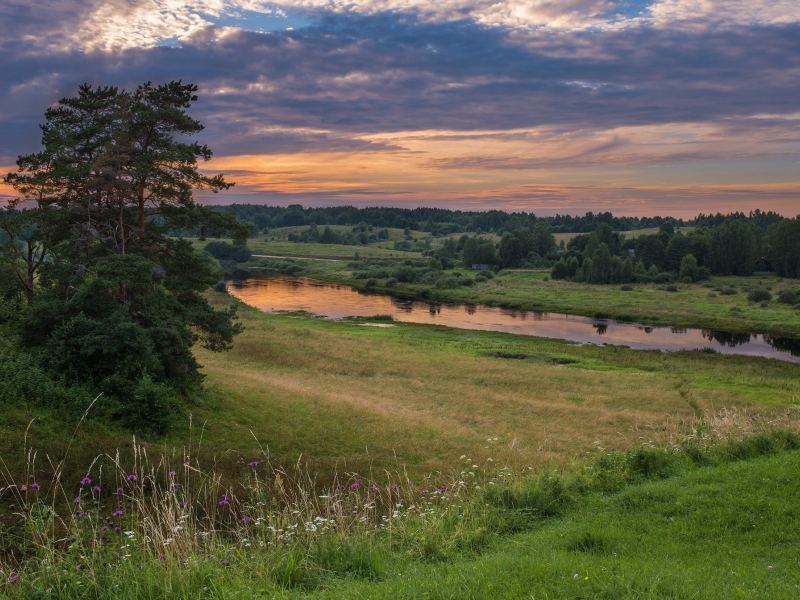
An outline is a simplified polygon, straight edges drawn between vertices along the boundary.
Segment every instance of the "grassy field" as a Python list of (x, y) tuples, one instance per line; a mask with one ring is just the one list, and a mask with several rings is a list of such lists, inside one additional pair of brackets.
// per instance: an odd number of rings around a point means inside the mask
[[(496, 459), (497, 447), (484, 443), (489, 437), (505, 440), (520, 463), (567, 465), (593, 451), (596, 442), (619, 451), (647, 443), (665, 444), (702, 413), (726, 408), (767, 411), (796, 404), (800, 398), (800, 364), (693, 352), (667, 353), (633, 351), (617, 347), (578, 346), (555, 340), (401, 323), (391, 328), (366, 327), (359, 321), (332, 321), (301, 315), (267, 314), (243, 307), (241, 313), (246, 329), (229, 354), (197, 352), (219, 405), (195, 410), (195, 422), (208, 422), (204, 443), (215, 448), (258, 451), (250, 430), (278, 458), (289, 463), (303, 455), (306, 459), (325, 462), (335, 458), (348, 469), (407, 467), (416, 474), (453, 466), (463, 454)], [(527, 360), (497, 358), (491, 355), (527, 355)], [(233, 300), (219, 293), (213, 300), (224, 305)]]

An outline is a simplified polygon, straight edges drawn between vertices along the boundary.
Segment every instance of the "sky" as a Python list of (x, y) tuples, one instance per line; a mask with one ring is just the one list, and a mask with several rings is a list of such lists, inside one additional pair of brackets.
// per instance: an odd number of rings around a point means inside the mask
[[(141, 83), (180, 80), (199, 85), (199, 99), (190, 112), (207, 127), (198, 137), (215, 152), (203, 170), (225, 173), (237, 186), (219, 195), (199, 194), (202, 201), (218, 203), (244, 202), (277, 205), (431, 206), (470, 210), (504, 209), (545, 215), (609, 210), (621, 215), (693, 217), (700, 212), (774, 210), (790, 217), (800, 213), (800, 2), (792, 0), (222, 0), (3, 0), (0, 4), (0, 173), (12, 171), (17, 156), (38, 150), (44, 111), (62, 97), (75, 95), (81, 82), (132, 89)], [(14, 192), (0, 185), (0, 201)]]

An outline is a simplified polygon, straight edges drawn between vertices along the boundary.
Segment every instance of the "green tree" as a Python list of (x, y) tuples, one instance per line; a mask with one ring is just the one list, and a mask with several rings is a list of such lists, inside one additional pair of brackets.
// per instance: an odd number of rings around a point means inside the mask
[(712, 272), (728, 275), (751, 275), (754, 270), (757, 246), (759, 241), (754, 229), (758, 229), (754, 225), (746, 223), (736, 219), (731, 219), (716, 227), (712, 228), (709, 232), (707, 264)]
[[(214, 351), (227, 350), (242, 326), (234, 322), (235, 310), (214, 310), (202, 294), (223, 275), (218, 264), (209, 254), (195, 251), (189, 242), (165, 235), (171, 229), (194, 229), (216, 235), (229, 234), (238, 244), (247, 239), (251, 224), (238, 222), (233, 214), (204, 209), (194, 203), (193, 190), (204, 187), (219, 190), (231, 187), (222, 176), (207, 177), (199, 173), (197, 162), (211, 157), (209, 148), (184, 141), (203, 127), (185, 112), (196, 98), (194, 86), (174, 82), (161, 86), (142, 85), (133, 92), (81, 86), (77, 98), (65, 98), (46, 112), (41, 153), (19, 157), (17, 171), (5, 178), (21, 195), (19, 202), (34, 196), (36, 207), (26, 211), (4, 211), (2, 224), (8, 227), (4, 255), (8, 261), (11, 246), (28, 250), (36, 269), (27, 289), (30, 305), (22, 325), (22, 344), (62, 381), (100, 389), (116, 402), (116, 415), (133, 427), (162, 428), (177, 394), (188, 394), (203, 380), (190, 348), (197, 342)], [(16, 264), (26, 263), (17, 256)]]
[(535, 225), (531, 235), (532, 239), (532, 250), (543, 257), (549, 252), (557, 247), (556, 244), (555, 238), (549, 227), (544, 222), (540, 222)]
[(796, 278), (800, 277), (800, 216), (794, 219), (785, 219), (773, 225), (769, 230), (770, 252), (770, 259), (772, 266), (780, 276)]
[(686, 277), (690, 278), (693, 282), (699, 280), (697, 260), (692, 254), (687, 254), (681, 259), (679, 271), (679, 278), (682, 279)]

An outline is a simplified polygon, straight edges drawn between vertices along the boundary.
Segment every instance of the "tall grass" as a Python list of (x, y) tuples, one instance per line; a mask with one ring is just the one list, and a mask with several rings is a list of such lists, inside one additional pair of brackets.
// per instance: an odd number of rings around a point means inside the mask
[[(401, 562), (442, 562), (479, 553), (506, 534), (527, 530), (570, 509), (588, 495), (614, 493), (631, 484), (669, 477), (694, 469), (800, 448), (793, 410), (769, 420), (744, 411), (727, 410), (699, 419), (679, 437), (660, 447), (644, 440), (640, 449), (618, 454), (597, 446), (594, 458), (568, 471), (538, 470), (500, 459), (479, 465), (466, 455), (459, 459), (463, 467), (412, 482), (404, 471), (369, 473), (329, 473), (323, 483), (300, 463), (288, 469), (271, 464), (267, 451), (251, 458), (242, 476), (232, 479), (215, 467), (201, 465), (192, 447), (151, 457), (134, 439), (131, 452), (106, 457), (105, 469), (98, 460), (89, 465), (82, 480), (66, 481), (60, 476), (63, 459), (40, 468), (38, 454), (29, 448), (26, 473), (12, 473), (4, 466), (2, 496), (10, 510), (2, 516), (2, 593), (14, 597), (203, 597), (202, 587), (234, 578), (238, 583), (261, 591), (316, 588), (334, 579), (379, 579)], [(40, 484), (49, 468), (49, 486)], [(486, 442), (507, 445), (492, 438)]]

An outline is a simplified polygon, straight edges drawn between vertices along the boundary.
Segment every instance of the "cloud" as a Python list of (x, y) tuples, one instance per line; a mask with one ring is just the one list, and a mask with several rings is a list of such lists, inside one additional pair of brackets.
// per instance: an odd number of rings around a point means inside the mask
[[(800, 29), (794, 4), (770, 3), (664, 1), (630, 6), (602, 1), (505, 3), (446, 0), (441, 2), (304, 0), (290, 6), (307, 11), (311, 23), (291, 31), (259, 32), (218, 24), (245, 11), (266, 15), (291, 5), (253, 1), (114, 0), (110, 2), (53, 2), (39, 12), (16, 0), (1, 6), (0, 52), (4, 55), (4, 79), (0, 86), (0, 164), (12, 164), (15, 155), (36, 150), (43, 111), (84, 81), (130, 88), (142, 82), (180, 79), (200, 84), (200, 100), (192, 111), (207, 126), (201, 137), (218, 154), (211, 168), (234, 173), (240, 182), (233, 195), (283, 197), (296, 194), (321, 202), (334, 198), (393, 198), (397, 201), (494, 202), (543, 198), (564, 200), (564, 194), (594, 202), (588, 190), (646, 190), (627, 202), (668, 202), (670, 195), (653, 192), (659, 186), (685, 185), (687, 198), (751, 197), (783, 203), (788, 191), (756, 193), (767, 179), (788, 186), (800, 156), (800, 120), (796, 119), (800, 84)], [(731, 178), (745, 193), (723, 187)], [(713, 186), (714, 194), (699, 194), (702, 186)]]

